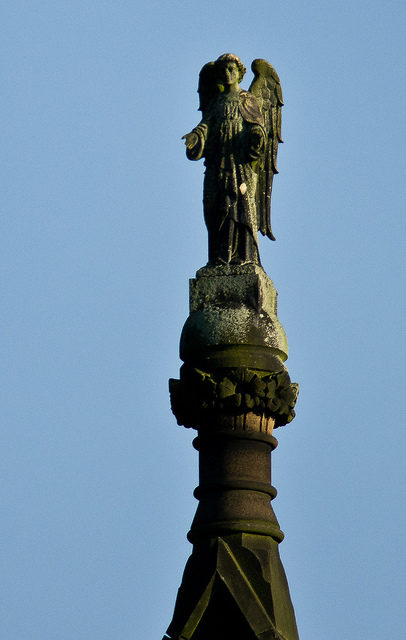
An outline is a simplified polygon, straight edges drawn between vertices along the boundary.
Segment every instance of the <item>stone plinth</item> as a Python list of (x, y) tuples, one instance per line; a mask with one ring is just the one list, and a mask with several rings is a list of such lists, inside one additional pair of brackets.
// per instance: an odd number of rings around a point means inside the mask
[(190, 280), (190, 314), (183, 328), (180, 344), (180, 356), (183, 361), (196, 360), (200, 363), (209, 360), (216, 366), (245, 366), (279, 371), (282, 362), (286, 360), (288, 355), (288, 347), (285, 333), (277, 317), (277, 293), (272, 282), (260, 266), (252, 264), (242, 266), (204, 267), (197, 272), (197, 278)]

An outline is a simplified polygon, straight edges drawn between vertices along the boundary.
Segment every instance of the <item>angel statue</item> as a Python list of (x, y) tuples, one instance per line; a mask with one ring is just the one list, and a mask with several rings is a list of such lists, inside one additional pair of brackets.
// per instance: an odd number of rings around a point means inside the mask
[(190, 160), (198, 160), (204, 156), (205, 170), (203, 195), (204, 217), (208, 231), (209, 265), (253, 263), (260, 264), (258, 248), (258, 230), (274, 241), (270, 220), (270, 204), (273, 176), (277, 172), (276, 163), (278, 143), (281, 142), (281, 108), (283, 104), (279, 78), (274, 68), (264, 59), (255, 59), (251, 66), (254, 76), (249, 91), (242, 90), (239, 85), (247, 69), (235, 54), (225, 53), (215, 61), (205, 64), (200, 72), (198, 90), (203, 117), (200, 123), (189, 133), (184, 136), (187, 156)]

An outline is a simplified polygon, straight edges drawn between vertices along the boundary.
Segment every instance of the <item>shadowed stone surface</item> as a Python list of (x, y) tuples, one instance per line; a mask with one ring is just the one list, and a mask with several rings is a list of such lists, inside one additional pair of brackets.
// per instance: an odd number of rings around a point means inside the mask
[(205, 544), (196, 547), (186, 566), (176, 605), (174, 619), (169, 628), (166, 637), (185, 640), (285, 640), (298, 637), (284, 569), (280, 561), (277, 543), (270, 537), (237, 533), (230, 535), (211, 539)]

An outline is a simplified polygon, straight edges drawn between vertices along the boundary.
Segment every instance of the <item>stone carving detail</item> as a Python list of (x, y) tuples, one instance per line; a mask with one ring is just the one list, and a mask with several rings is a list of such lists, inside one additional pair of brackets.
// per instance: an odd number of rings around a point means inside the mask
[(239, 415), (251, 412), (255, 414), (275, 418), (275, 428), (284, 425), (292, 421), (295, 415), (294, 408), (299, 390), (298, 383), (291, 383), (288, 372), (284, 370), (277, 372), (262, 371), (245, 368), (224, 369), (209, 373), (183, 364), (180, 373), (180, 380), (170, 379), (169, 384), (172, 410), (181, 426), (197, 428), (205, 418), (211, 415)]

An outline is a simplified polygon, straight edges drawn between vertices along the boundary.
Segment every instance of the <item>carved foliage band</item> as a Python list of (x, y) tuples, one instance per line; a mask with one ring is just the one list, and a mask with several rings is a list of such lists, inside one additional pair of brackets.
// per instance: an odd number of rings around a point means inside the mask
[(224, 369), (209, 373), (183, 364), (180, 371), (180, 380), (170, 379), (169, 384), (172, 410), (176, 417), (178, 424), (188, 427), (197, 427), (204, 417), (211, 415), (238, 415), (250, 412), (275, 419), (275, 427), (281, 426), (290, 422), (295, 416), (294, 408), (298, 393), (298, 383), (291, 383), (288, 372), (284, 370), (273, 373), (245, 368)]

